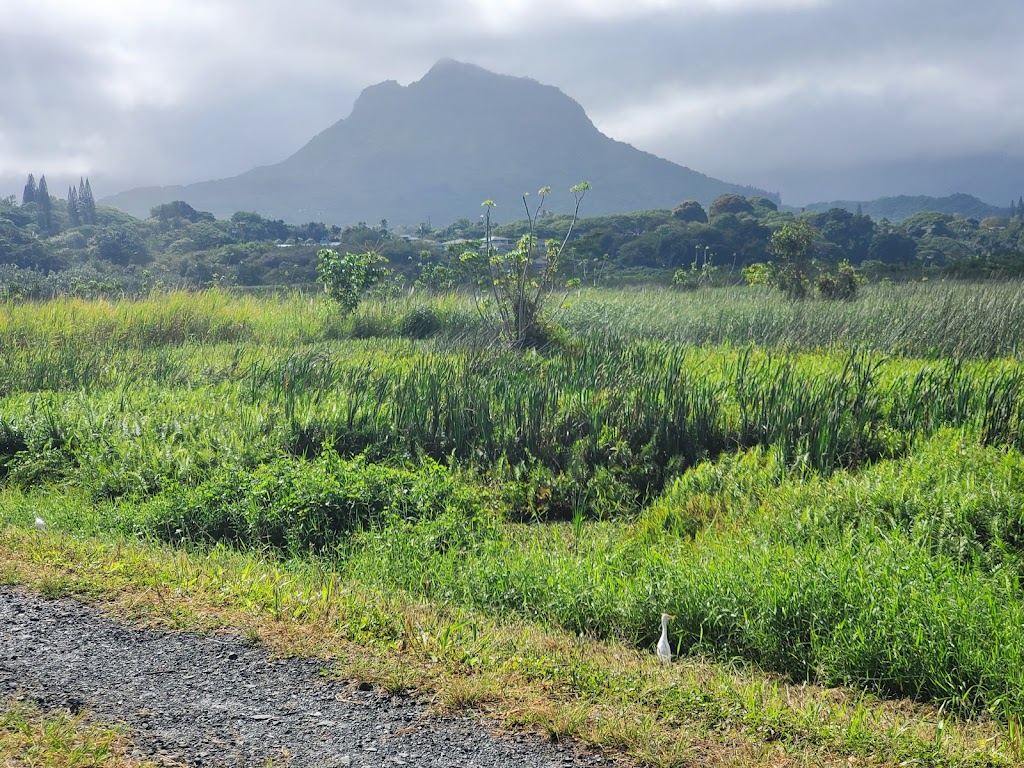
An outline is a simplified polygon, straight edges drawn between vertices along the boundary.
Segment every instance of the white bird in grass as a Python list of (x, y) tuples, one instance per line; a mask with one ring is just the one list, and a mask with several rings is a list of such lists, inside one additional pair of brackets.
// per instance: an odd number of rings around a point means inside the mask
[(661, 617), (662, 627), (662, 632), (656, 650), (657, 658), (664, 663), (670, 663), (672, 658), (672, 652), (668, 637), (668, 622), (675, 617), (664, 612)]
[(42, 518), (35, 514), (35, 527), (38, 531), (46, 533), (46, 526), (45, 522)]

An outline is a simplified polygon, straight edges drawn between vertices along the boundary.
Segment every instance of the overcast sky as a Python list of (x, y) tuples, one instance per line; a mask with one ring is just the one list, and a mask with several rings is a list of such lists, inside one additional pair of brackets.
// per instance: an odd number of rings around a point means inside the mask
[(556, 86), (579, 102), (604, 133), (710, 175), (780, 191), (791, 204), (832, 193), (818, 187), (852, 169), (938, 157), (998, 153), (1024, 157), (1024, 0), (292, 0), (0, 0), (0, 195), (19, 193), (27, 173), (46, 174), (53, 194), (63, 194), (69, 179), (88, 173), (98, 197), (134, 185), (182, 183), (226, 176), (283, 159), (328, 125), (348, 115), (360, 89), (388, 78), (406, 84), (420, 78), (438, 58), (449, 57)]

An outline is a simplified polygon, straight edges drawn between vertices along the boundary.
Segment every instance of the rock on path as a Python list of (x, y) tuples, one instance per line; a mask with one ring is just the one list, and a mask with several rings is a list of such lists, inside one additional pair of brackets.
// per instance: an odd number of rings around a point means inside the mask
[(121, 722), (131, 728), (137, 757), (192, 766), (251, 766), (267, 764), (297, 768), (326, 768), (334, 766), (420, 766), (494, 768), (501, 766), (609, 766), (609, 761), (531, 737), (512, 738), (492, 735), (479, 723), (465, 719), (424, 716), (427, 708), (411, 698), (358, 690), (323, 678), (321, 661), (298, 659), (273, 660), (262, 649), (245, 647), (239, 638), (136, 629), (103, 616), (99, 611), (71, 599), (45, 600), (13, 588), (0, 587), (0, 697), (20, 691), (47, 709), (88, 710), (95, 719)]

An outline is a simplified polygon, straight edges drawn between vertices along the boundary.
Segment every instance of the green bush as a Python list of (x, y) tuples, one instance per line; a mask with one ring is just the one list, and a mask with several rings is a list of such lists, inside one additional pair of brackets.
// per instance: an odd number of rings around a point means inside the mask
[(848, 262), (844, 260), (837, 267), (835, 272), (821, 272), (816, 279), (816, 287), (821, 298), (828, 300), (853, 300), (857, 295), (859, 287), (863, 280), (854, 267)]
[(437, 309), (430, 305), (417, 305), (403, 316), (399, 325), (399, 332), (402, 336), (415, 339), (425, 339), (434, 335), (441, 329), (442, 323)]
[(312, 462), (283, 458), (254, 468), (224, 467), (196, 487), (174, 487), (145, 504), (138, 525), (164, 539), (207, 543), (222, 541), (249, 547), (264, 547), (295, 552), (328, 550), (340, 544), (354, 531), (391, 521), (438, 517), (445, 513), (473, 517), (479, 506), (476, 493), (439, 466), (428, 461), (415, 470), (370, 463), (362, 459), (343, 460), (332, 451), (325, 451)]

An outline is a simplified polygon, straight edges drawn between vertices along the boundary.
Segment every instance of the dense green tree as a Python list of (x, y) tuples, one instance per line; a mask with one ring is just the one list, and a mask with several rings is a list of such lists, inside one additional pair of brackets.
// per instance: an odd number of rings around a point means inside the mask
[(299, 239), (304, 240), (312, 240), (317, 243), (327, 240), (329, 232), (328, 228), (323, 222), (309, 222), (293, 228), (295, 236)]
[[(442, 228), (437, 231), (437, 237), (442, 242), (446, 242), (458, 239), (482, 239), (484, 226), (482, 220), (476, 221), (472, 221), (466, 217), (461, 217), (447, 226)], [(496, 227), (495, 233), (504, 236), (507, 234), (499, 231)]]
[(711, 204), (708, 210), (709, 216), (713, 218), (726, 213), (739, 214), (745, 213), (750, 214), (754, 214), (754, 208), (750, 201), (745, 197), (733, 194), (723, 194), (716, 198)]
[(916, 241), (916, 258), (926, 265), (933, 264), (951, 264), (955, 262), (977, 261), (979, 255), (973, 244), (948, 236), (926, 236)]
[(704, 209), (698, 201), (691, 200), (687, 200), (675, 207), (672, 212), (672, 216), (676, 219), (685, 222), (692, 222), (707, 223), (708, 217)]
[(880, 262), (889, 265), (908, 265), (915, 260), (917, 253), (917, 246), (915, 240), (904, 233), (889, 227), (885, 228), (879, 227), (879, 231), (874, 235), (868, 250), (868, 259)]
[(33, 174), (29, 173), (27, 180), (23, 190), (22, 205), (27, 205), (36, 201), (37, 187)]
[(921, 212), (913, 215), (904, 220), (899, 227), (912, 238), (919, 238), (927, 236), (942, 237), (948, 237), (953, 234), (950, 227), (954, 220), (954, 216), (950, 214), (934, 212)]
[(778, 211), (778, 206), (774, 200), (761, 196), (755, 196), (748, 199), (755, 213), (761, 215)]
[(214, 222), (216, 219), (212, 213), (198, 211), (186, 202), (178, 200), (156, 206), (150, 210), (150, 217), (156, 219), (159, 223), (161, 230), (165, 231), (172, 228), (179, 228), (191, 223), (203, 221)]
[(595, 228), (588, 231), (584, 234), (580, 234), (575, 240), (572, 247), (576, 259), (589, 260), (600, 259), (616, 252), (623, 241), (621, 234), (611, 229), (601, 228)]
[[(982, 279), (996, 275), (1024, 274), (1024, 207), (1010, 201), (1015, 216), (988, 217), (983, 221), (940, 213), (920, 213), (896, 225), (836, 209), (801, 215), (776, 211), (770, 201), (749, 198), (735, 206), (740, 213), (718, 211), (709, 222), (686, 220), (702, 208), (688, 202), (674, 208), (578, 219), (557, 275), (559, 286), (571, 277), (591, 282), (599, 270), (602, 278), (665, 281), (665, 272), (676, 271), (686, 284), (700, 284), (707, 270), (720, 278), (755, 263), (775, 260), (763, 268), (768, 275), (782, 260), (769, 252), (771, 233), (794, 221), (804, 221), (816, 229), (807, 289), (834, 296), (844, 293), (835, 267), (824, 268), (823, 259), (860, 265), (874, 278), (918, 279), (922, 274), (947, 275)], [(392, 269), (439, 289), (474, 284), (481, 273), (460, 262), (462, 250), (482, 250), (473, 244), (484, 232), (481, 223), (465, 220), (447, 232), (465, 234), (459, 254), (444, 256), (436, 246), (425, 259), (419, 255), (425, 244), (396, 237), (385, 239), (379, 226), (329, 227), (318, 221), (296, 226), (241, 212), (225, 223), (180, 201), (153, 208), (153, 218), (143, 224), (113, 209), (100, 208), (95, 214), (102, 226), (87, 228), (86, 223), (83, 196), (88, 197), (85, 178), (68, 190), (67, 200), (52, 198), (52, 228), (41, 219), (36, 178), (33, 203), (19, 206), (19, 198), (0, 199), (0, 222), (7, 221), (0, 262), (42, 274), (93, 269), (118, 285), (141, 285), (132, 266), (152, 258), (151, 272), (166, 285), (206, 286), (213, 280), (227, 284), (292, 285), (316, 280), (317, 246), (303, 244), (337, 240), (339, 253), (375, 251), (388, 258)], [(573, 219), (569, 215), (536, 215), (532, 224), (541, 266), (545, 241), (562, 242)], [(530, 222), (518, 220), (493, 229), (503, 238), (502, 252), (530, 230)], [(57, 232), (69, 222), (72, 228), (62, 235)], [(53, 284), (68, 285), (66, 276)], [(275, 245), (286, 240), (290, 248)]]
[(233, 214), (228, 224), (228, 231), (238, 242), (258, 242), (280, 240), (285, 240), (292, 236), (287, 225), (281, 220), (272, 220), (266, 219), (254, 212), (244, 212), (240, 211)]
[(770, 249), (777, 260), (773, 270), (773, 283), (792, 299), (801, 299), (805, 297), (810, 286), (809, 271), (814, 251), (815, 233), (812, 227), (805, 221), (793, 221), (785, 224), (771, 236)]
[[(704, 229), (705, 225), (697, 223), (684, 224), (670, 219), (666, 223), (637, 237), (626, 238), (619, 248), (617, 254), (620, 266), (633, 268), (638, 267), (657, 269), (678, 269), (688, 265), (692, 262), (695, 249), (711, 245), (719, 246), (724, 243), (718, 230)], [(703, 237), (695, 232), (714, 233), (712, 238)]]
[(1009, 226), (1012, 221), (1012, 217), (1000, 216), (994, 216), (983, 219), (978, 226), (987, 230), (993, 230), (1004, 229)]
[(23, 269), (31, 269), (43, 273), (59, 270), (67, 266), (62, 259), (55, 256), (45, 244), (29, 232), (5, 218), (0, 218), (0, 264), (11, 264)]
[(1017, 214), (1019, 218), (1024, 219), (1024, 195), (1019, 196), (1017, 204)]
[(875, 225), (869, 217), (855, 215), (844, 209), (833, 208), (826, 212), (809, 214), (806, 219), (820, 231), (823, 239), (836, 246), (840, 254), (837, 260), (846, 259), (854, 263), (859, 263), (867, 258), (870, 245), (875, 233)]
[(859, 286), (865, 280), (847, 260), (841, 260), (834, 271), (823, 271), (817, 276), (816, 287), (821, 298), (828, 300), (845, 300), (850, 301), (856, 298)]
[[(735, 262), (737, 266), (763, 260), (768, 257), (768, 243), (773, 230), (754, 216), (725, 213), (713, 219), (712, 226), (705, 229), (704, 239), (697, 244), (710, 246), (716, 260), (722, 264)], [(689, 225), (695, 227), (700, 225)]]
[(0, 200), (0, 219), (5, 219), (19, 227), (24, 227), (30, 224), (34, 218), (31, 211), (23, 207), (19, 207), (16, 195), (12, 195), (7, 198)]
[(96, 202), (91, 187), (90, 179), (87, 176), (85, 180), (86, 194), (86, 200), (85, 205), (88, 212), (89, 223), (94, 225), (98, 223)]
[(103, 228), (95, 237), (93, 243), (96, 254), (99, 258), (121, 266), (146, 263), (152, 259), (143, 239), (134, 227), (124, 226), (116, 226)]
[(175, 238), (167, 247), (168, 251), (181, 254), (207, 250), (232, 243), (232, 237), (220, 227), (213, 223), (204, 220), (200, 220), (175, 230), (171, 237)]

